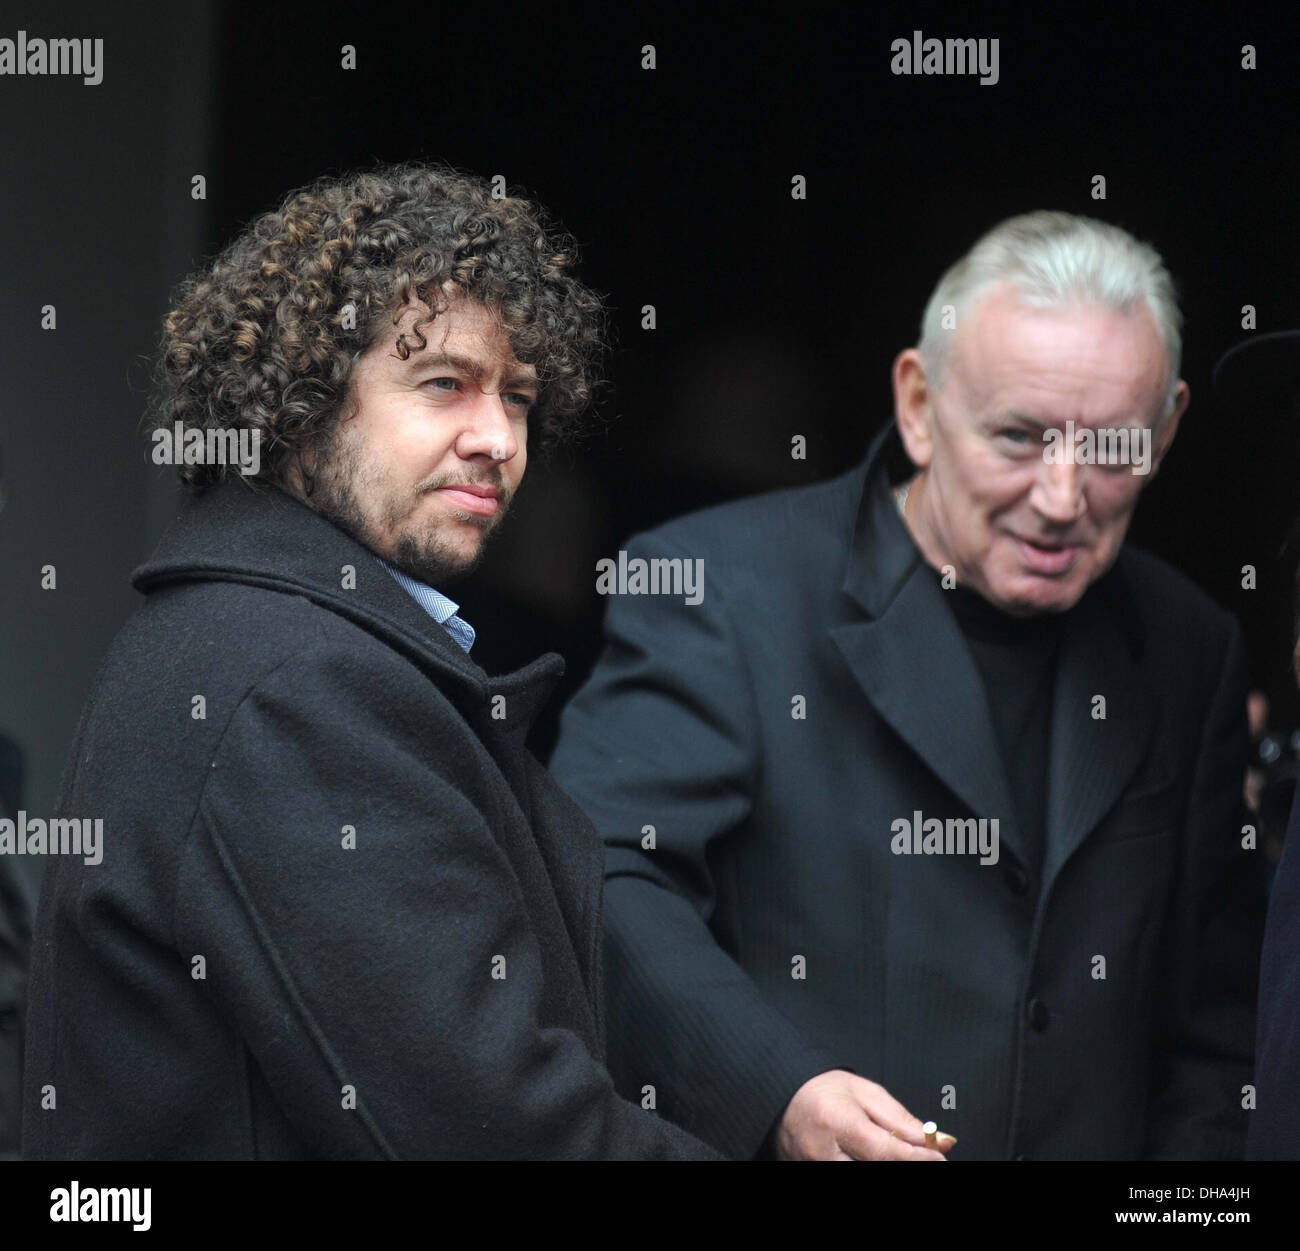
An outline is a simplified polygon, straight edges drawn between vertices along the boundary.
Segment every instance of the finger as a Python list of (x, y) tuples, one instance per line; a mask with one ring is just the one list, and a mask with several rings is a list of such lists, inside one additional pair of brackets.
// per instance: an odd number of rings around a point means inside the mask
[(872, 1121), (886, 1131), (896, 1131), (898, 1137), (913, 1145), (925, 1146), (925, 1135), (922, 1127), (923, 1122), (912, 1114), (883, 1088), (873, 1083), (863, 1083), (869, 1088), (859, 1092), (859, 1102)]
[(939, 1131), (934, 1121), (927, 1121), (922, 1126), (922, 1132), (924, 1136), (924, 1145), (929, 1148), (938, 1150), (946, 1154), (958, 1141), (952, 1134)]
[(877, 1125), (913, 1146), (946, 1152), (956, 1143), (954, 1136), (939, 1131), (932, 1142), (927, 1141), (924, 1123), (912, 1114), (880, 1084), (852, 1075), (851, 1089), (860, 1106)]
[(840, 1149), (860, 1160), (945, 1161), (945, 1156), (939, 1151), (909, 1143), (898, 1134), (886, 1130), (864, 1118), (847, 1125), (838, 1132), (837, 1139)]
[(895, 1138), (947, 1154), (957, 1142), (956, 1136), (944, 1131), (939, 1131), (933, 1122), (925, 1122), (920, 1127), (919, 1141), (913, 1137), (909, 1137), (906, 1131), (891, 1128), (887, 1131)]

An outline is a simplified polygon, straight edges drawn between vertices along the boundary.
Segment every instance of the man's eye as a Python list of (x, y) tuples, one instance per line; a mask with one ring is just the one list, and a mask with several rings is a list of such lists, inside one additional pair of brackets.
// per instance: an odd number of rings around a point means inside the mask
[(519, 407), (526, 412), (532, 407), (533, 402), (531, 397), (525, 394), (519, 393), (506, 393), (506, 398), (513, 404)]
[(1007, 428), (999, 431), (999, 437), (1019, 446), (1023, 446), (1027, 442), (1029, 437), (1027, 432), (1021, 429), (1015, 428)]
[[(438, 377), (425, 380), (427, 384), (432, 385), (437, 389), (451, 390), (458, 386), (458, 380), (450, 377)], [(440, 384), (447, 384), (446, 388), (440, 385)]]

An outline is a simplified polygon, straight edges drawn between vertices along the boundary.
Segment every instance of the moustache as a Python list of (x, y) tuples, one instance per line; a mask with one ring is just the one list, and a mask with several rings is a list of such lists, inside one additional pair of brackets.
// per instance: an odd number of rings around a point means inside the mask
[(417, 494), (423, 494), (446, 488), (468, 487), (489, 488), (495, 491), (502, 507), (509, 503), (513, 493), (506, 485), (499, 473), (470, 477), (442, 475), (430, 480), (418, 489)]

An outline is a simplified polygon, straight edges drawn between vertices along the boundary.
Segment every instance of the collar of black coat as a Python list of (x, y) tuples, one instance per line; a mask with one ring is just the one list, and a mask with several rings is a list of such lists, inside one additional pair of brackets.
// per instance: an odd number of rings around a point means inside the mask
[[(892, 422), (874, 441), (862, 466), (862, 486), (842, 588), (847, 612), (830, 632), (855, 678), (874, 707), (953, 792), (980, 817), (1000, 818), (1002, 845), (1026, 861), (1026, 833), (1017, 829), (1007, 773), (999, 755), (987, 693), (935, 571), (927, 566), (899, 516), (887, 475), (888, 458), (902, 446)], [(1053, 690), (1046, 875), (1053, 875), (1114, 804), (1144, 758), (1154, 722), (1153, 694), (1142, 663), (1145, 638), (1123, 551), (1113, 567), (1062, 617)]]
[[(509, 696), (513, 727), (525, 728), (564, 672), (563, 658), (551, 652), (512, 673), (489, 677), (405, 590), (363, 544), (289, 494), (277, 488), (232, 477), (197, 494), (188, 494), (151, 559), (132, 574), (132, 584), (145, 595), (162, 586), (195, 581), (230, 581), (300, 595), (368, 630), (408, 657), (443, 686), (451, 684), (481, 701), (499, 693)], [(347, 566), (354, 570), (355, 587), (343, 585)]]

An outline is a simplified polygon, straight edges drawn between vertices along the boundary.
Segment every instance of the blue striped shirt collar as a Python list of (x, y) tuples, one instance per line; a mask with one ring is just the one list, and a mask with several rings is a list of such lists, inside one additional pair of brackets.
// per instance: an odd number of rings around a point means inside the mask
[(458, 615), (459, 605), (435, 589), (409, 576), (381, 559), (380, 563), (391, 573), (394, 578), (438, 624), (442, 625), (455, 642), (468, 654), (476, 638), (476, 632), (470, 624)]

